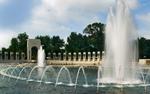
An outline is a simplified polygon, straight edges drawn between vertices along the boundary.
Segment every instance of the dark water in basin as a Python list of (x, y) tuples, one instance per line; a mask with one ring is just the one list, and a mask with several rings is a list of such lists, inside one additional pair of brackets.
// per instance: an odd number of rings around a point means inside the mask
[(75, 89), (74, 87), (62, 86), (64, 85), (55, 87), (54, 85), (46, 84), (41, 84), (39, 87), (39, 83), (35, 82), (32, 82), (26, 83), (26, 81), (18, 81), (16, 84), (16, 80), (12, 79), (11, 78), (8, 82), (8, 78), (2, 79), (2, 78), (1, 76), (0, 85), (0, 94), (150, 94), (150, 88), (147, 88), (147, 92), (145, 92), (143, 87), (126, 88), (123, 89), (123, 90), (116, 88), (107, 87), (103, 88), (99, 88), (98, 92), (97, 89), (94, 87), (85, 88), (83, 87), (78, 87)]
[[(100, 87), (97, 91), (97, 88), (95, 87), (85, 87), (87, 88), (80, 86), (80, 85), (75, 88), (76, 87), (70, 87), (65, 85), (61, 85), (55, 86), (55, 84), (47, 84), (43, 83), (39, 84), (39, 82), (35, 82), (33, 81), (26, 83), (28, 82), (24, 80), (20, 80), (16, 81), (16, 79), (14, 79), (6, 77), (5, 76), (4, 80), (2, 75), (0, 75), (0, 94), (150, 94), (150, 87), (147, 87), (146, 92), (144, 87), (124, 87), (123, 89), (114, 87)], [(90, 84), (94, 83), (94, 85), (96, 80), (95, 80), (97, 76), (96, 75), (96, 70), (94, 69), (85, 69), (86, 74), (88, 79), (88, 83)], [(84, 78), (82, 74), (82, 72), (79, 78), (79, 84), (84, 84), (85, 82)], [(74, 76), (75, 78), (76, 74), (73, 74), (77, 72), (77, 70), (71, 69), (72, 70), (71, 75), (73, 82), (75, 81)], [(33, 79), (35, 75), (36, 77), (36, 73), (33, 73), (32, 77)], [(63, 78), (63, 76), (59, 78)]]

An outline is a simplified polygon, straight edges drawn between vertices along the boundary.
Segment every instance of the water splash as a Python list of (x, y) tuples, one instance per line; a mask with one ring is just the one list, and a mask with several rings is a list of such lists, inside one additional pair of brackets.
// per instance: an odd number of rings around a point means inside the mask
[(41, 45), (40, 48), (38, 50), (38, 60), (37, 65), (40, 67), (45, 67), (45, 52), (42, 47)]
[[(21, 77), (22, 72), (27, 68), (33, 68), (30, 66), (24, 66), (19, 73), (18, 77), (16, 81), (17, 82)], [(26, 79), (25, 77), (24, 79)]]
[[(7, 73), (9, 69), (13, 69), (13, 66), (11, 66), (7, 68), (3, 71), (6, 73)], [(4, 74), (2, 79), (6, 78), (5, 77), (5, 76)]]
[[(14, 75), (14, 72), (17, 70), (19, 70), (17, 69), (21, 67), (19, 66), (15, 66), (17, 67), (14, 67), (10, 74), (10, 75)], [(9, 77), (8, 81), (10, 81), (10, 78), (12, 77)]]
[(56, 80), (55, 86), (59, 85), (60, 84), (64, 84), (60, 82), (58, 82), (59, 80), (60, 75), (64, 69), (66, 72), (67, 72), (69, 80), (69, 86), (74, 85), (72, 82), (72, 78), (71, 77), (70, 72), (67, 67), (63, 66), (63, 68), (62, 66), (58, 73)]
[(106, 27), (105, 36), (105, 54), (104, 63), (102, 64), (103, 68), (102, 78), (101, 80), (102, 82), (111, 83), (126, 83), (130, 84), (136, 82), (140, 81), (139, 80), (136, 74), (136, 65), (138, 58), (138, 45), (137, 38), (138, 40), (138, 35), (134, 26), (132, 18), (130, 14), (128, 4), (126, 0), (117, 0), (116, 6), (115, 9), (111, 8), (108, 16), (108, 19)]
[[(42, 82), (44, 75), (45, 77), (45, 73), (48, 69), (52, 69), (49, 71), (55, 73), (55, 69), (50, 65), (51, 66), (46, 66), (46, 68), (44, 70), (40, 80)], [(41, 86), (41, 83), (40, 84)]]
[(30, 79), (33, 71), (37, 68), (39, 68), (39, 66), (34, 66), (30, 72), (28, 78), (27, 77), (27, 82), (31, 80), (32, 79)]
[(84, 76), (85, 83), (84, 86), (87, 87), (88, 87), (87, 77), (85, 73), (84, 68), (83, 66), (80, 66), (77, 73), (75, 83), (75, 89), (77, 84), (77, 83), (80, 71), (82, 71), (82, 72)]
[[(102, 72), (102, 67), (100, 66), (98, 67), (97, 76), (97, 92), (99, 89), (100, 84), (99, 81), (100, 83), (99, 79), (100, 81), (99, 77), (100, 79), (102, 75), (101, 76)], [(103, 83), (102, 84), (103, 86)]]

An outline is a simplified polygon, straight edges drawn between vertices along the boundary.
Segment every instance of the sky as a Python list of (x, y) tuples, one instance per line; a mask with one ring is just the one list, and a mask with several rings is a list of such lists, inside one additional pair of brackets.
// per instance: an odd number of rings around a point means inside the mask
[[(106, 24), (107, 17), (108, 11), (110, 7), (115, 5), (115, 0), (0, 0), (0, 48), (5, 47), (7, 48), (10, 44), (11, 37), (15, 37), (20, 33), (26, 32), (29, 36), (29, 38), (33, 38), (38, 35), (48, 35), (51, 37), (54, 35), (58, 35), (65, 40), (69, 36), (71, 32), (75, 32), (82, 33), (84, 28), (89, 24), (95, 22), (101, 22)], [(128, 3), (135, 23), (140, 37), (144, 37), (150, 39), (150, 0), (127, 0)]]

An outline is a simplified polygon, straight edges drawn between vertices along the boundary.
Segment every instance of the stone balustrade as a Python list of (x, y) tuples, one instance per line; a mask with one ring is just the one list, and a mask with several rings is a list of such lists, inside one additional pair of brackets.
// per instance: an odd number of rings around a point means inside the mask
[(47, 62), (45, 63), (52, 65), (70, 65), (77, 66), (75, 65), (80, 66), (82, 66), (80, 65), (85, 66), (95, 66), (99, 65), (101, 60), (100, 58), (101, 56), (100, 57), (100, 52), (75, 52), (71, 53), (48, 53), (47, 60)]
[[(86, 65), (84, 64), (88, 65), (89, 63), (89, 65), (93, 64), (91, 65), (95, 65), (99, 64), (101, 59), (100, 60), (101, 55), (100, 57), (100, 53), (99, 51), (97, 52), (80, 52), (66, 53), (68, 52), (60, 53), (47, 53), (45, 60), (46, 58), (46, 62), (47, 64), (56, 65)], [(21, 52), (22, 53), (16, 52), (0, 52), (0, 62), (23, 62), (21, 61), (28, 62), (36, 62), (36, 60), (27, 60), (24, 58), (28, 56), (25, 56), (25, 53)]]
[(45, 58), (48, 60), (58, 60), (73, 61), (100, 61), (100, 52), (77, 52), (79, 53), (74, 52), (72, 53), (48, 53), (48, 56)]
[[(86, 65), (84, 64), (89, 65), (87, 64), (92, 65), (90, 64), (95, 65), (100, 64), (102, 60), (101, 59), (100, 57), (104, 58), (104, 53), (103, 51), (102, 56), (100, 56), (100, 52), (99, 51), (97, 52), (80, 52), (66, 53), (68, 52), (64, 53), (48, 53), (46, 57), (46, 60), (47, 64), (56, 65)], [(36, 62), (36, 60), (27, 60), (24, 58), (28, 56), (24, 55), (26, 54), (22, 52), (21, 53), (17, 52), (1, 52), (0, 50), (0, 62), (23, 62), (21, 61), (30, 62)], [(142, 65), (150, 65), (150, 59), (139, 59), (139, 64)]]
[(4, 61), (15, 60), (25, 60), (25, 53), (21, 52), (22, 53), (16, 52), (0, 52), (0, 61)]
[[(73, 61), (100, 61), (100, 53), (99, 51), (97, 52), (80, 52), (66, 53), (48, 53), (46, 57), (47, 60), (58, 60)], [(0, 60), (25, 60), (25, 53), (21, 52), (22, 53), (16, 52), (1, 52), (0, 50)]]

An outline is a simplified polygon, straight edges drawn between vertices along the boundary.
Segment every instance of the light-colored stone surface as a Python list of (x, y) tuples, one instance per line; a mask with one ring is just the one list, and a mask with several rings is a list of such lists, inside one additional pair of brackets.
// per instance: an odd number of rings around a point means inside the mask
[(140, 59), (139, 62), (140, 65), (150, 65), (150, 59)]
[(31, 52), (32, 47), (37, 47), (35, 48), (39, 49), (41, 45), (41, 41), (38, 39), (28, 39), (27, 42), (27, 60), (31, 60), (32, 58), (31, 59), (32, 55), (32, 50)]

